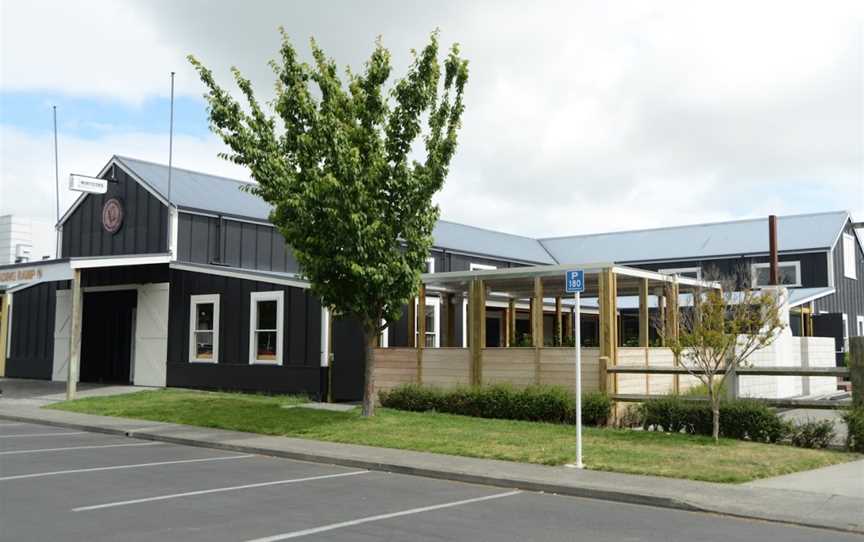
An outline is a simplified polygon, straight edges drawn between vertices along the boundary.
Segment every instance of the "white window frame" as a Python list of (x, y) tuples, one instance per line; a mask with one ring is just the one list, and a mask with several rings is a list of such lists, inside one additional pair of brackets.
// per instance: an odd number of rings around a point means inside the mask
[(488, 264), (474, 263), (473, 262), (469, 264), (469, 271), (482, 270), (496, 270), (498, 266)]
[[(380, 348), (389, 348), (389, 325), (381, 331), (380, 340)], [(383, 327), (386, 323), (386, 320), (382, 319), (381, 324)]]
[[(794, 267), (796, 281), (792, 284), (781, 284), (781, 286), (790, 287), (801, 287), (801, 270), (800, 261), (779, 261), (779, 267)], [(763, 263), (755, 263), (751, 264), (751, 287), (764, 287), (770, 285), (758, 283), (758, 270), (763, 269), (770, 268), (770, 263), (767, 262)]]
[[(441, 332), (440, 327), (440, 297), (426, 297), (425, 302), (427, 306), (434, 306), (433, 318), (435, 323), (434, 342), (433, 348), (439, 348)], [(415, 297), (415, 313), (414, 329), (415, 341), (419, 341), (421, 339), (418, 335), (419, 319), (421, 316), (419, 308), (419, 300)], [(425, 339), (423, 342), (425, 348), (430, 348), (425, 346)], [(425, 319), (425, 310), (422, 315)], [(430, 333), (427, 329), (426, 334), (429, 335)], [(419, 344), (419, 342), (415, 342), (415, 344)]]
[(857, 315), (856, 320), (856, 331), (859, 337), (860, 336), (864, 336), (864, 316), (860, 315)]
[(843, 352), (849, 352), (849, 336), (850, 336), (848, 315), (846, 313), (842, 313), (843, 331)]
[(431, 257), (426, 258), (427, 268), (427, 273), (435, 273), (435, 260), (434, 256), (429, 256)]
[[(250, 322), (249, 345), (249, 361), (250, 365), (282, 365), (283, 361), (284, 313), (284, 291), (280, 290), (270, 291), (250, 292), (250, 311), (249, 316)], [(256, 348), (257, 343), (256, 338), (257, 303), (263, 301), (277, 301), (277, 314), (276, 329), (277, 339), (275, 360), (265, 360), (257, 359)]]
[(856, 261), (856, 253), (855, 240), (853, 236), (847, 233), (843, 233), (843, 267), (844, 277), (851, 279), (857, 280)]
[(695, 267), (671, 268), (658, 270), (659, 273), (677, 275), (681, 276), (681, 274), (685, 273), (689, 273), (696, 272), (696, 280), (701, 280), (702, 276), (702, 271), (701, 267)]
[[(190, 295), (190, 315), (189, 338), (189, 361), (196, 363), (218, 363), (219, 357), (220, 310), (220, 294)], [(209, 359), (197, 357), (196, 338), (196, 333), (203, 330), (196, 330), (197, 316), (197, 304), (213, 304), (213, 348), (212, 357)]]

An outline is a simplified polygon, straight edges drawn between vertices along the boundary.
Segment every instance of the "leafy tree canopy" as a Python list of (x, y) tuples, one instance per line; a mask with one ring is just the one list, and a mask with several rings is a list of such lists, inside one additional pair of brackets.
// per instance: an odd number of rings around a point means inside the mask
[[(212, 71), (190, 54), (189, 58), (206, 87), (211, 126), (232, 151), (220, 156), (248, 168), (257, 184), (247, 187), (274, 207), (270, 218), (293, 249), (302, 272), (324, 304), (361, 321), (368, 336), (380, 332), (382, 319), (391, 322), (398, 319), (402, 306), (415, 295), (432, 241), (432, 230), (440, 212), (431, 198), (442, 186), (457, 145), (457, 133), (464, 108), (463, 94), (468, 75), (468, 62), (460, 57), (458, 45), (453, 46), (440, 66), (437, 30), (420, 53), (412, 50), (413, 61), (406, 75), (386, 91), (385, 86), (392, 72), (390, 54), (379, 39), (361, 74), (347, 70), (341, 79), (335, 63), (311, 39), (312, 65), (301, 61), (283, 29), (279, 60), (270, 63), (276, 77), (276, 97), (266, 110), (255, 97), (251, 83), (232, 67), (233, 76), (246, 101), (244, 107), (215, 82)], [(410, 158), (413, 144), (422, 137), (426, 155), (422, 161)]]

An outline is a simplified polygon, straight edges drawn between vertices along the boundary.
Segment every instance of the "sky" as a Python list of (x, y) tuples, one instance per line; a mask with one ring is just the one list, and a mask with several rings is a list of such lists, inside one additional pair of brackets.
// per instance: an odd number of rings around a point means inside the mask
[(114, 153), (168, 163), (169, 72), (176, 71), (174, 165), (248, 180), (248, 172), (217, 157), (224, 147), (209, 130), (202, 86), (184, 57), (191, 52), (213, 69), (221, 84), (232, 89), (229, 68), (236, 65), (264, 98), (273, 95), (273, 75), (266, 63), (277, 55), (280, 24), (307, 60), (310, 36), (341, 65), (361, 69), (379, 35), (393, 55), (395, 77), (405, 72), (412, 48), (423, 48), (431, 31), (438, 28), (443, 49), (458, 41), (470, 68), (459, 147), (444, 188), (436, 197), (444, 219), (531, 236), (553, 236), (844, 209), (864, 221), (864, 52), (861, 2), (633, 2), (377, 1), (103, 1), (4, 0), (0, 5), (0, 212), (53, 221), (55, 216), (52, 106), (57, 105), (62, 209), (77, 196), (65, 188), (70, 173), (95, 175)]

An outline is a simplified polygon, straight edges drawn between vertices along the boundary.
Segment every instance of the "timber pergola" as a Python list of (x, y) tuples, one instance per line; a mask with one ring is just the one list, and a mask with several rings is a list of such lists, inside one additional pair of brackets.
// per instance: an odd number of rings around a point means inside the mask
[[(529, 300), (531, 332), (531, 347), (543, 348), (543, 308), (554, 302), (556, 321), (556, 345), (561, 345), (563, 307), (573, 308), (572, 294), (565, 293), (565, 274), (567, 270), (582, 269), (585, 274), (585, 290), (582, 294), (582, 307), (589, 303), (596, 303), (599, 317), (600, 353), (611, 364), (615, 365), (619, 338), (618, 299), (632, 295), (638, 299), (639, 319), (639, 347), (649, 347), (650, 306), (649, 296), (657, 296), (658, 324), (676, 334), (679, 326), (679, 306), (682, 300), (690, 302), (697, 297), (685, 295), (707, 289), (720, 289), (719, 283), (605, 263), (591, 263), (507, 268), (503, 269), (448, 272), (424, 274), (418, 298), (418, 306), (424, 306), (427, 294), (436, 293), (449, 301), (444, 305), (451, 306), (454, 297), (468, 298), (467, 318), (469, 345), (475, 363), (480, 363), (481, 350), (486, 346), (485, 313), (488, 300), (507, 301), (504, 321), (505, 337), (504, 346), (515, 345), (515, 302)], [(423, 337), (424, 318), (418, 318), (418, 336)], [(417, 344), (417, 348), (422, 349), (425, 345)], [(660, 336), (667, 335), (664, 329)]]

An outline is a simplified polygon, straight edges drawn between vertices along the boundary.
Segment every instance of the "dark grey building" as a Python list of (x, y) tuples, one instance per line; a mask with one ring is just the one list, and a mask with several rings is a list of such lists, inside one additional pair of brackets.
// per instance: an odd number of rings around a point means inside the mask
[[(332, 318), (308, 289), (289, 246), (268, 220), (269, 208), (262, 200), (242, 190), (243, 182), (174, 167), (169, 195), (167, 166), (115, 155), (97, 176), (110, 180), (106, 194), (83, 194), (61, 219), (62, 251), (59, 259), (0, 268), (0, 289), (6, 307), (5, 376), (65, 380), (69, 357), (71, 301), (70, 279), (74, 270), (80, 271), (83, 294), (81, 380), (125, 382), (146, 385), (309, 393), (341, 400), (359, 398), (362, 389), (363, 355), (362, 333), (352, 322)], [(442, 221), (437, 224), (427, 270), (433, 272), (590, 262), (611, 262), (699, 277), (711, 266), (724, 271), (743, 267), (757, 285), (764, 281), (768, 247), (766, 219), (548, 239), (537, 239)], [(806, 308), (814, 319), (808, 330), (841, 336), (864, 333), (864, 254), (847, 212), (781, 217), (779, 222), (781, 277), (793, 291), (792, 303)], [(430, 295), (423, 311), (406, 310), (381, 339), (384, 346), (406, 346), (422, 339), (429, 346), (467, 346), (464, 299), (444, 308), (446, 298)], [(490, 302), (487, 312), (487, 345), (501, 345), (503, 307)], [(419, 338), (409, 315), (418, 312), (426, 319), (426, 337)], [(517, 328), (529, 326), (526, 306), (516, 319)]]

